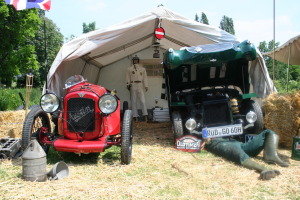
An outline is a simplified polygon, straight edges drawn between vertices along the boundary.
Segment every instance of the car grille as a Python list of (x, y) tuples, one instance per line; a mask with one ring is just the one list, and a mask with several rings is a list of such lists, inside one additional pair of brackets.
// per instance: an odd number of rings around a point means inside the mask
[(70, 132), (89, 132), (94, 131), (95, 127), (95, 111), (94, 106), (95, 104), (93, 99), (83, 98), (72, 98), (68, 100), (67, 108), (68, 112), (68, 128)]
[(214, 101), (204, 102), (203, 107), (204, 105), (204, 111), (203, 122), (205, 126), (211, 126), (222, 125), (231, 124), (231, 117), (229, 107), (227, 100), (218, 100)]

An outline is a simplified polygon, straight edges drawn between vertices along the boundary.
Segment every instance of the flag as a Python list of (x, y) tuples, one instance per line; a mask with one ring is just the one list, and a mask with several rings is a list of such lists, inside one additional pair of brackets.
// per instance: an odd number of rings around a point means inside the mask
[(6, 3), (14, 6), (16, 10), (20, 10), (33, 8), (37, 8), (45, 10), (50, 10), (51, 6), (51, 0), (5, 0)]

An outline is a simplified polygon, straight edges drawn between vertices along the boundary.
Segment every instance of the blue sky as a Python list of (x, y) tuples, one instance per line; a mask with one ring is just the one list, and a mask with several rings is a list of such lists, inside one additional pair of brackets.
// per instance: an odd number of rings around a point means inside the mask
[[(52, 0), (52, 9), (45, 15), (55, 22), (65, 37), (72, 35), (79, 36), (82, 32), (82, 22), (89, 23), (95, 21), (97, 29), (104, 28), (124, 21), (142, 14), (155, 8), (157, 5), (162, 4), (167, 8), (187, 18), (194, 19), (196, 12), (199, 16), (203, 11), (207, 16), (211, 26), (218, 26), (223, 15), (233, 18), (236, 34), (240, 39), (248, 39), (257, 45), (261, 41), (270, 41), (273, 37), (273, 0), (184, 0), (153, 0), (151, 1), (133, 0)], [(300, 34), (300, 0), (276, 0), (276, 40), (282, 44), (292, 37)]]

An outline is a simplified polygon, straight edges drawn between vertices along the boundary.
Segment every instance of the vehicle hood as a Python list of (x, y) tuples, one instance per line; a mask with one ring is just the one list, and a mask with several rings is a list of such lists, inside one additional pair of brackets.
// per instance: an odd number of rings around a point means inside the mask
[(222, 86), (234, 85), (240, 88), (244, 93), (248, 93), (250, 88), (248, 62), (256, 59), (256, 51), (254, 46), (247, 41), (240, 43), (223, 43), (203, 45), (192, 47), (186, 47), (176, 51), (172, 50), (167, 51), (164, 58), (164, 66), (170, 90), (173, 92), (180, 90), (205, 87)]

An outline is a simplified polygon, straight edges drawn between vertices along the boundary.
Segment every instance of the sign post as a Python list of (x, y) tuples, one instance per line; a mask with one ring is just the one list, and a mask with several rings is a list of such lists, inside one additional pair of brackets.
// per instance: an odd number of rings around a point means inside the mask
[(26, 77), (26, 89), (25, 104), (25, 117), (26, 117), (28, 110), (30, 99), (30, 97), (33, 85), (33, 75), (31, 74), (27, 74)]

